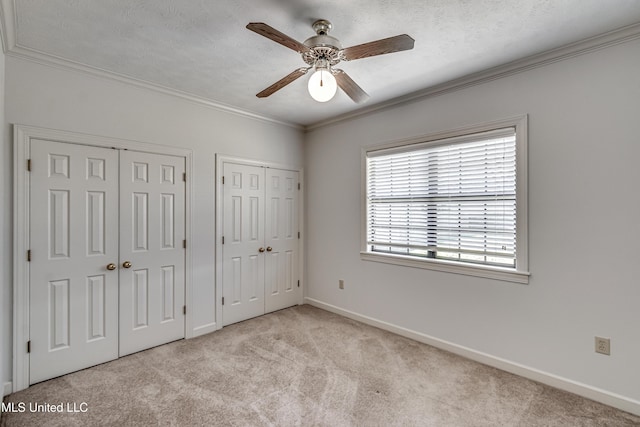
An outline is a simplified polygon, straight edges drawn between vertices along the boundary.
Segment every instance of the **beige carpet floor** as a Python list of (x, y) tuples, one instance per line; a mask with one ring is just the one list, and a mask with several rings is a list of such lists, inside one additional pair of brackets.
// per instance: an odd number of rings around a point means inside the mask
[[(607, 426), (640, 425), (640, 417), (483, 365), (408, 339), (306, 305), (292, 308), (226, 327), (218, 332), (190, 340), (175, 342), (35, 385), (5, 398), (5, 403), (26, 404), (25, 413), (3, 413), (1, 426), (151, 426), (155, 425), (192, 426), (568, 426)], [(75, 413), (30, 413), (29, 406), (38, 402), (75, 407), (87, 411)]]

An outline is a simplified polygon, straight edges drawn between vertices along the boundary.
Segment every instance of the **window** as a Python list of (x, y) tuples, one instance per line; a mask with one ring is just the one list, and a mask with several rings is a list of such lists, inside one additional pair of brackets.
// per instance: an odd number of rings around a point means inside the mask
[(365, 151), (365, 226), (363, 258), (521, 282), (527, 282), (526, 261), (526, 117), (487, 126), (450, 133), (445, 136), (425, 137), (420, 140), (394, 144)]

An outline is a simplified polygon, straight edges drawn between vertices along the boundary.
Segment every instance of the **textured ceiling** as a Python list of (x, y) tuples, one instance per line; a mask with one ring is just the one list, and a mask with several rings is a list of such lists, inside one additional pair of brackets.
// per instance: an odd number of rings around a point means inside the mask
[[(208, 101), (290, 123), (310, 125), (362, 108), (341, 92), (331, 101), (321, 104), (312, 100), (306, 90), (306, 77), (301, 78), (268, 98), (258, 99), (255, 94), (304, 64), (297, 53), (245, 29), (248, 22), (264, 22), (301, 42), (314, 34), (310, 24), (321, 17), (334, 23), (331, 35), (339, 39), (345, 47), (405, 33), (417, 40), (413, 50), (347, 62), (339, 64), (371, 97), (366, 105), (370, 106), (434, 86), (444, 82), (625, 26), (640, 22), (640, 0), (368, 0), (246, 0), (224, 1), (198, 0), (14, 0), (11, 8), (6, 4), (12, 0), (3, 0), (5, 26), (14, 29), (15, 49), (58, 58), (192, 95)], [(7, 16), (7, 10), (13, 10), (14, 16)]]

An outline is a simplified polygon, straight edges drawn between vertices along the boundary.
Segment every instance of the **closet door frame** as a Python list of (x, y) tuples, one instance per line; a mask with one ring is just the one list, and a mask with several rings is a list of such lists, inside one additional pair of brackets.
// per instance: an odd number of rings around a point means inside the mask
[[(30, 244), (29, 204), (30, 196), (30, 173), (27, 166), (30, 155), (31, 139), (37, 139), (92, 146), (145, 152), (176, 156), (185, 158), (186, 183), (185, 192), (185, 238), (187, 242), (185, 253), (185, 305), (191, 307), (191, 294), (192, 272), (190, 242), (192, 242), (191, 219), (192, 181), (191, 176), (193, 157), (192, 150), (155, 144), (31, 126), (13, 124), (14, 147), (13, 194), (14, 207), (13, 212), (13, 347), (13, 362), (12, 393), (29, 388), (29, 372), (30, 356), (28, 352), (28, 344), (30, 339), (29, 310), (30, 281), (27, 254)], [(185, 338), (193, 338), (193, 313), (188, 309), (185, 318)]]
[(295, 166), (253, 159), (241, 158), (217, 153), (215, 169), (216, 173), (215, 198), (216, 202), (215, 213), (216, 217), (215, 250), (215, 271), (216, 283), (215, 287), (216, 291), (216, 321), (217, 329), (221, 329), (223, 324), (222, 313), (223, 280), (222, 271), (223, 260), (222, 253), (223, 249), (222, 245), (223, 227), (223, 186), (222, 182), (223, 172), (223, 164), (227, 162), (252, 166), (288, 170), (298, 172), (299, 176), (300, 190), (298, 201), (298, 225), (300, 232), (300, 236), (298, 250), (298, 265), (300, 280), (300, 286), (301, 290), (298, 305), (303, 304), (306, 289), (305, 284), (306, 279), (304, 267), (305, 228), (304, 225), (304, 168)]

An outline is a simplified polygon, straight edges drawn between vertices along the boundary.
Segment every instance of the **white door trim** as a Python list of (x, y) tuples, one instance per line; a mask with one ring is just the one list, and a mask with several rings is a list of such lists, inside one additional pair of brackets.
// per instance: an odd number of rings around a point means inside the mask
[(216, 316), (215, 329), (212, 329), (208, 332), (222, 328), (222, 298), (223, 292), (222, 265), (223, 261), (222, 254), (223, 217), (221, 209), (223, 205), (223, 189), (222, 185), (223, 165), (226, 162), (246, 165), (295, 171), (299, 173), (300, 191), (298, 207), (299, 228), (301, 235), (299, 243), (299, 273), (301, 280), (301, 287), (300, 298), (298, 302), (299, 305), (303, 304), (306, 292), (304, 262), (305, 233), (304, 222), (304, 168), (295, 166), (257, 160), (235, 157), (217, 153), (216, 156), (216, 185), (215, 183), (216, 197), (215, 214), (216, 214), (215, 253), (215, 271), (216, 283), (215, 288), (216, 300), (215, 304), (216, 308)]
[(13, 264), (13, 374), (12, 382), (13, 392), (27, 388), (29, 384), (29, 353), (27, 353), (27, 343), (29, 339), (29, 266), (26, 255), (29, 248), (30, 235), (29, 222), (29, 195), (30, 177), (26, 162), (30, 157), (30, 140), (40, 139), (102, 147), (108, 147), (184, 157), (186, 162), (185, 215), (185, 233), (187, 244), (185, 255), (185, 302), (188, 308), (185, 320), (185, 338), (193, 338), (193, 313), (189, 309), (191, 302), (192, 265), (190, 248), (192, 240), (191, 223), (192, 167), (193, 155), (192, 150), (142, 142), (64, 131), (14, 124), (14, 182), (13, 191), (14, 195)]

